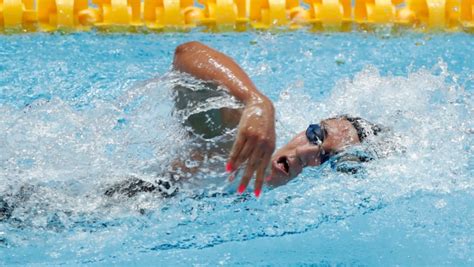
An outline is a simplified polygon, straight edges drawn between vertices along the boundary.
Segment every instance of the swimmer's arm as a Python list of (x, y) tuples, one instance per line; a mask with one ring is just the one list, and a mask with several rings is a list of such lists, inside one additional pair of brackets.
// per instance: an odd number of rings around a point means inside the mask
[(230, 57), (211, 48), (199, 42), (193, 41), (178, 46), (175, 51), (173, 67), (176, 70), (188, 73), (199, 79), (207, 81), (211, 81), (228, 89), (230, 93), (245, 104), (251, 104), (255, 102), (271, 102), (268, 98), (259, 91), (247, 75), (238, 64), (233, 61)]
[(234, 143), (226, 169), (229, 171), (238, 169), (244, 162), (248, 163), (240, 184), (238, 191), (241, 193), (245, 190), (254, 173), (256, 173), (255, 190), (255, 195), (259, 196), (263, 184), (265, 171), (270, 162), (271, 156), (275, 148), (275, 143), (274, 108), (272, 102), (264, 95), (260, 92), (240, 66), (229, 57), (207, 46), (198, 42), (191, 42), (180, 45), (176, 48), (173, 66), (175, 70), (188, 73), (199, 79), (207, 81), (211, 81), (228, 89), (230, 93), (245, 104), (245, 108), (242, 114), (239, 124), (237, 137)]

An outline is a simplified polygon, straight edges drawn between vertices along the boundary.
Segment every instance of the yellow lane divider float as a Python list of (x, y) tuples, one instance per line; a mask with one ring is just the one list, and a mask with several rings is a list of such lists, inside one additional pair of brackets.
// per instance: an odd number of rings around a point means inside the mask
[(0, 0), (0, 31), (39, 31), (105, 29), (121, 29), (140, 28), (154, 30), (183, 30), (199, 26), (205, 27), (211, 30), (232, 30), (297, 28), (306, 27), (317, 30), (350, 30), (355, 24), (364, 27), (375, 25), (398, 25), (433, 30), (445, 30), (454, 31), (459, 30), (474, 31), (474, 0), (90, 0)]

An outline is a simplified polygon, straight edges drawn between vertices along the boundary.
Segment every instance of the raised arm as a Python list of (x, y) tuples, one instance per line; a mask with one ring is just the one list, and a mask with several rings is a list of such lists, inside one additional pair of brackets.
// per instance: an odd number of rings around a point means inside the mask
[(275, 148), (274, 108), (270, 100), (258, 90), (245, 72), (229, 57), (213, 49), (198, 42), (191, 42), (180, 45), (176, 48), (173, 66), (176, 70), (188, 73), (202, 80), (211, 81), (228, 89), (230, 93), (246, 105), (239, 123), (238, 134), (233, 146), (226, 168), (228, 172), (235, 170), (241, 166), (245, 161), (249, 161), (237, 191), (241, 193), (245, 190), (254, 173), (256, 173), (255, 190), (255, 195), (259, 197), (263, 183), (265, 171), (270, 162), (271, 156)]
[(174, 69), (188, 73), (201, 80), (212, 81), (227, 88), (231, 94), (246, 104), (265, 101), (270, 102), (266, 96), (259, 92), (248, 76), (233, 59), (199, 42), (194, 41), (179, 45), (176, 49), (173, 65)]

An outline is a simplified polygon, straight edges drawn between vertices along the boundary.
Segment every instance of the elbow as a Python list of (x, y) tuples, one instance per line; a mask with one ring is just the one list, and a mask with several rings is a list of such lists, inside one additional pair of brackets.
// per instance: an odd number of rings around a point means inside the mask
[(195, 60), (195, 55), (206, 46), (199, 42), (195, 41), (191, 41), (180, 45), (176, 47), (174, 55), (173, 66), (174, 69), (180, 71), (186, 71), (186, 65), (187, 67), (194, 58)]
[(190, 41), (192, 42), (187, 42), (180, 45), (176, 47), (175, 52), (175, 57), (186, 53), (193, 52), (198, 51), (196, 50), (201, 49), (206, 46), (203, 45), (203, 44), (197, 41)]

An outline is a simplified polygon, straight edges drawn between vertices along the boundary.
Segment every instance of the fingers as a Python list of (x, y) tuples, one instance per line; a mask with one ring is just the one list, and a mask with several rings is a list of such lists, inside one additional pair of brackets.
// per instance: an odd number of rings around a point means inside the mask
[(256, 142), (252, 140), (247, 140), (247, 141), (244, 146), (240, 153), (237, 157), (236, 160), (232, 163), (234, 163), (235, 168), (239, 168), (244, 162), (251, 158), (253, 154), (257, 151), (255, 148)]
[(255, 186), (254, 192), (256, 197), (258, 198), (261, 192), (264, 180), (265, 171), (271, 158), (272, 153), (262, 153), (261, 159), (262, 157), (262, 159), (258, 167), (256, 175)]
[[(253, 141), (247, 139), (246, 142), (240, 142), (236, 145), (234, 147), (236, 148), (232, 151), (241, 151), (237, 154), (233, 152), (229, 161), (227, 164), (226, 169), (227, 172), (230, 173), (229, 180), (231, 182), (235, 179), (235, 175), (234, 171), (238, 169), (241, 165), (244, 162), (250, 157), (252, 152), (254, 149), (254, 142), (251, 142)], [(243, 138), (240, 140), (244, 140)]]
[(238, 188), (238, 193), (241, 194), (244, 192), (250, 181), (257, 167), (260, 160), (258, 156), (256, 156), (260, 154), (258, 153), (253, 153), (251, 158), (249, 160), (243, 176), (241, 180), (240, 184)]
[(229, 161), (228, 166), (227, 164), (226, 169), (232, 171), (238, 169), (242, 163), (243, 163), (251, 156), (257, 142), (258, 141), (253, 138), (246, 138), (239, 135), (236, 142), (235, 142)]
[[(226, 168), (228, 172), (232, 172), (236, 170), (246, 161), (248, 162), (243, 176), (241, 180), (237, 191), (241, 194), (245, 191), (254, 173), (256, 174), (255, 189), (254, 194), (259, 197), (263, 185), (265, 172), (271, 158), (271, 156), (274, 150), (274, 138), (263, 138), (259, 135), (243, 134), (244, 133), (238, 135), (237, 139), (232, 150), (228, 164)], [(234, 179), (233, 172), (229, 178), (230, 182)]]
[(232, 172), (232, 171), (237, 169), (236, 165), (235, 164), (236, 161), (239, 156), (240, 152), (244, 146), (245, 144), (246, 138), (239, 134), (237, 137), (236, 141), (234, 143), (231, 154), (230, 155), (229, 160), (226, 167), (227, 172)]

